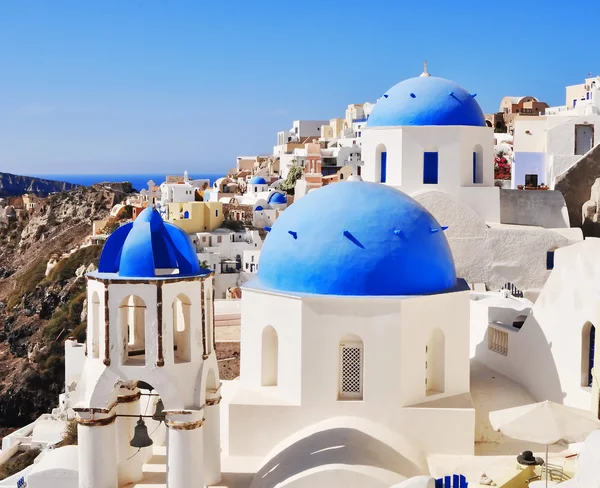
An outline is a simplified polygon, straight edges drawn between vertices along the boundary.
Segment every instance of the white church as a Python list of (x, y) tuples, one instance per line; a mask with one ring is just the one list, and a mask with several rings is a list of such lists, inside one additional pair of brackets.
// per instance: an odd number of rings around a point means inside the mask
[[(263, 245), (257, 277), (244, 286), (241, 302), (241, 374), (237, 380), (220, 382), (215, 347), (213, 273), (199, 267), (193, 245), (185, 233), (161, 219), (157, 211), (148, 207), (133, 223), (122, 226), (106, 242), (97, 272), (88, 274), (88, 321), (86, 353), (82, 368), (71, 368), (67, 354), (67, 406), (78, 422), (77, 465), (61, 447), (47, 454), (57, 461), (46, 473), (45, 485), (34, 485), (48, 463), (32, 470), (30, 488), (113, 488), (146, 486), (144, 466), (156, 446), (165, 446), (166, 487), (195, 488), (204, 486), (265, 488), (270, 487), (309, 488), (319, 487), (386, 488), (422, 475), (420, 487), (433, 488), (434, 456), (476, 457), (476, 442), (482, 431), (481, 406), (495, 385), (484, 384), (485, 394), (472, 381), (474, 359), (512, 379), (522, 398), (546, 399), (562, 389), (566, 401), (591, 409), (598, 388), (582, 396), (576, 392), (594, 371), (589, 360), (590, 328), (600, 307), (577, 304), (578, 289), (600, 278), (600, 267), (578, 266), (577, 273), (591, 275), (581, 281), (577, 275), (558, 281), (583, 256), (593, 263), (599, 246), (578, 244), (558, 251), (560, 272), (541, 293), (534, 326), (530, 306), (519, 306), (519, 320), (491, 321), (495, 308), (475, 300), (462, 271), (483, 277), (508, 271), (494, 268), (493, 244), (518, 232), (500, 224), (498, 189), (493, 186), (493, 136), (473, 95), (452, 82), (424, 74), (390, 88), (376, 104), (363, 135), (364, 179), (328, 185), (296, 201), (276, 220)], [(523, 367), (533, 366), (524, 352), (533, 346), (560, 370), (576, 360), (576, 369), (524, 389), (506, 358), (520, 356)], [(561, 333), (553, 312), (565, 280), (570, 280), (569, 299), (562, 302)], [(573, 324), (574, 338), (562, 347), (561, 340), (570, 326), (569, 311), (583, 310), (573, 315), (591, 325)], [(529, 245), (554, 246), (552, 230), (540, 229)], [(501, 350), (495, 350), (494, 329), (507, 334)], [(587, 339), (587, 360), (579, 357)], [(457, 269), (456, 256), (467, 265)]]

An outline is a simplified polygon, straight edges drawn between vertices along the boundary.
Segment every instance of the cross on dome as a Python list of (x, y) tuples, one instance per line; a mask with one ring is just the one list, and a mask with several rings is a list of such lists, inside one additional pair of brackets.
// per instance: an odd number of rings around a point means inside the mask
[(427, 61), (424, 61), (424, 70), (420, 77), (429, 77), (431, 76), (428, 71), (428, 65)]

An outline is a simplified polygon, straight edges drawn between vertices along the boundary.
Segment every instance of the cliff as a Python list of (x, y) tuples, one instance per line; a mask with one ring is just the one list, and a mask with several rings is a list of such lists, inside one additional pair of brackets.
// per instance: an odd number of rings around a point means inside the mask
[(28, 193), (35, 193), (37, 196), (44, 197), (52, 193), (67, 191), (79, 186), (72, 183), (43, 179), (0, 172), (0, 197), (19, 196)]
[(74, 336), (81, 340), (85, 340), (85, 272), (97, 265), (102, 246), (88, 245), (93, 220), (106, 218), (113, 205), (122, 201), (130, 190), (130, 184), (103, 184), (57, 193), (41, 200), (34, 210), (22, 210), (0, 227), (0, 428), (21, 426), (33, 420), (56, 405), (57, 396), (63, 390), (64, 374), (63, 342), (67, 337)]

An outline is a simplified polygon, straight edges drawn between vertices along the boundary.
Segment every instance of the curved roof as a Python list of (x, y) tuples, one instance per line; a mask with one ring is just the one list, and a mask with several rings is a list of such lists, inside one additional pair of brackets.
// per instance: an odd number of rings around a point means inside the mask
[[(279, 486), (299, 477), (306, 477), (306, 481), (318, 479), (318, 472), (323, 470), (336, 471), (348, 468), (354, 471), (355, 476), (367, 476), (361, 481), (368, 483), (368, 478), (389, 477), (390, 475), (398, 481), (427, 472), (427, 463), (423, 452), (406, 438), (395, 434), (390, 435), (389, 429), (364, 419), (348, 417), (334, 417), (324, 421), (313, 424), (291, 435), (269, 452), (253, 479), (251, 487), (256, 488), (271, 486)], [(310, 486), (323, 486), (322, 484), (313, 482)], [(344, 446), (333, 450), (332, 446)]]
[(268, 202), (270, 204), (285, 204), (287, 203), (287, 199), (285, 195), (283, 193), (274, 191), (269, 195)]
[(113, 232), (106, 242), (101, 255), (98, 269), (98, 273), (118, 273), (120, 277), (148, 278), (160, 275), (159, 269), (178, 270), (178, 275), (188, 276), (202, 274), (194, 247), (188, 235), (178, 227), (172, 224), (164, 222), (157, 211), (151, 207), (147, 207), (137, 218), (134, 222), (123, 225)]
[(472, 94), (456, 83), (439, 77), (428, 76), (412, 78), (403, 81), (392, 87), (379, 99), (372, 112), (367, 123), (367, 127), (389, 126), (485, 126), (485, 119), (482, 110)]
[(274, 224), (265, 241), (261, 254), (261, 263), (256, 282), (258, 286), (270, 289), (292, 292), (347, 296), (393, 296), (437, 293), (455, 286), (456, 276), (452, 255), (442, 228), (432, 215), (411, 197), (389, 186), (361, 181), (335, 183), (313, 191), (289, 207)]
[(249, 184), (262, 185), (267, 184), (265, 179), (263, 177), (259, 176), (254, 176), (249, 180)]

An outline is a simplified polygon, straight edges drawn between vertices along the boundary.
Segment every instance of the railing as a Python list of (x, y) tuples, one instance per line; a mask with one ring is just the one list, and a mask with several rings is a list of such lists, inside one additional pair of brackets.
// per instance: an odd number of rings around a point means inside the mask
[(366, 122), (367, 120), (366, 116), (365, 118), (355, 119), (352, 120), (352, 123), (359, 123)]
[(455, 474), (451, 476), (446, 476), (443, 478), (436, 479), (435, 484), (435, 488), (468, 488), (468, 484), (464, 475), (459, 475)]

